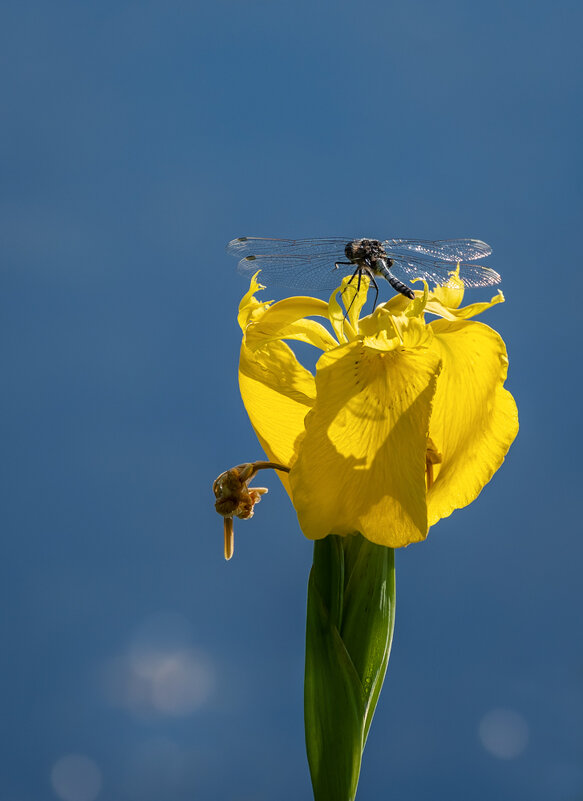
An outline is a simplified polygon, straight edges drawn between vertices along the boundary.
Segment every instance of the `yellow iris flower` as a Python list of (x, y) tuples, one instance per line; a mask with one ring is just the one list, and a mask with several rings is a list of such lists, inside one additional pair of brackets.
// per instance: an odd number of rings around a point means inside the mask
[[(238, 318), (243, 334), (238, 378), (243, 401), (260, 443), (270, 460), (292, 467), (289, 473), (280, 476), (291, 498), (305, 537), (316, 540), (331, 534), (345, 535), (359, 532), (371, 542), (395, 548), (425, 539), (431, 525), (474, 500), (501, 464), (518, 430), (517, 408), (512, 396), (504, 387), (508, 364), (505, 344), (497, 331), (470, 319), (504, 299), (501, 292), (489, 302), (461, 307), (464, 285), (454, 272), (447, 286), (417, 292), (412, 302), (399, 294), (368, 316), (360, 317), (369, 285), (364, 278), (359, 290), (343, 281), (341, 298), (350, 311), (346, 315), (334, 293), (329, 303), (309, 297), (293, 297), (274, 303), (259, 301), (254, 294), (263, 288), (255, 275), (240, 305)], [(285, 340), (309, 343), (322, 351), (314, 375), (302, 365)], [(316, 321), (314, 317), (324, 318), (329, 328)], [(438, 317), (427, 324), (426, 314)]]

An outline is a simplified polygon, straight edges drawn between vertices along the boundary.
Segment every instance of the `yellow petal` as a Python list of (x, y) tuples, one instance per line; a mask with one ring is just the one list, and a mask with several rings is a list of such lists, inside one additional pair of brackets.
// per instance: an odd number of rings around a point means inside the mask
[(439, 370), (439, 357), (431, 348), (397, 349), (386, 352), (366, 347), (362, 342), (356, 341), (323, 354), (318, 363), (316, 377), (317, 397), (315, 405), (305, 420), (306, 433), (299, 446), (298, 455), (290, 474), (293, 500), (303, 532), (309, 539), (319, 539), (330, 533), (344, 535), (358, 531), (370, 541), (392, 547), (399, 547), (425, 538), (427, 531), (426, 499), (425, 494), (426, 448), (432, 399)]
[(342, 282), (341, 287), (341, 296), (347, 315), (348, 319), (353, 330), (357, 330), (361, 310), (366, 302), (370, 283), (368, 276), (362, 274), (358, 277), (345, 277)]
[(260, 315), (256, 315), (253, 321), (245, 329), (246, 343), (252, 350), (274, 339), (290, 339), (309, 343), (322, 350), (336, 347), (338, 343), (325, 327), (315, 321), (306, 318), (312, 316), (328, 317), (328, 305), (324, 301), (308, 297), (291, 297), (273, 304)]
[(431, 298), (436, 300), (448, 309), (452, 310), (458, 308), (461, 304), (464, 294), (464, 285), (459, 276), (459, 267), (449, 273), (449, 280), (444, 284), (440, 286), (436, 286), (431, 293)]
[[(283, 342), (273, 341), (254, 352), (243, 343), (241, 348), (239, 368), (239, 383), (242, 399), (253, 427), (262, 446), (269, 459), (288, 466), (295, 455), (295, 443), (304, 429), (304, 417), (313, 405), (315, 394), (315, 381), (313, 375), (298, 362), (292, 350)], [(278, 473), (288, 492), (289, 488), (287, 473)]]
[(256, 292), (266, 288), (257, 281), (258, 272), (252, 276), (250, 283), (250, 289), (243, 297), (239, 305), (238, 322), (244, 332), (250, 322), (261, 317), (270, 304), (270, 301), (259, 302), (255, 297)]
[(473, 501), (501, 464), (518, 430), (518, 416), (515, 402), (510, 393), (503, 388), (508, 363), (505, 345), (499, 334), (487, 326), (477, 322), (437, 320), (429, 324), (435, 335), (432, 347), (442, 360), (442, 371), (438, 381), (430, 427), (431, 439), (442, 457), (442, 463), (435, 466), (434, 482), (428, 493), (428, 512), (430, 525)]
[(499, 291), (489, 302), (479, 302), (458, 308), (454, 307), (448, 307), (441, 302), (437, 297), (430, 298), (426, 305), (425, 311), (443, 318), (451, 320), (462, 319), (468, 319), (478, 315), (498, 304), (504, 302), (504, 297), (503, 292)]
[[(355, 338), (358, 324), (358, 318), (363, 305), (366, 301), (368, 287), (369, 283), (367, 277), (362, 282), (359, 290), (357, 283), (351, 282), (350, 277), (345, 277), (339, 289), (335, 290), (330, 297), (328, 305), (328, 316), (335, 334), (339, 342), (342, 343)], [(350, 314), (346, 313), (349, 308)]]
[(359, 321), (359, 333), (364, 336), (365, 344), (383, 350), (389, 350), (399, 347), (415, 348), (429, 346), (433, 338), (432, 330), (427, 327), (421, 317), (409, 316), (406, 312), (399, 314), (391, 313), (384, 307), (379, 307), (376, 311)]

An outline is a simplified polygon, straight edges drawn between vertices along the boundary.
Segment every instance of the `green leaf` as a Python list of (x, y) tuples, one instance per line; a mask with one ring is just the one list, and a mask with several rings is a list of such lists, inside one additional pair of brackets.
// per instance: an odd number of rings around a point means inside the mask
[(395, 591), (393, 550), (369, 542), (357, 534), (349, 537), (330, 536), (315, 543), (313, 564), (308, 586), (305, 688), (305, 724), (307, 752), (315, 801), (351, 801), (355, 798), (363, 750), (382, 685), (388, 661), (394, 625)]
[(344, 595), (344, 609), (341, 633), (342, 639), (351, 657), (362, 683), (367, 705), (363, 740), (365, 742), (383, 683), (389, 659), (394, 629), (395, 615), (395, 585), (394, 550), (371, 543), (360, 536), (347, 538), (345, 553), (345, 572), (347, 583)]

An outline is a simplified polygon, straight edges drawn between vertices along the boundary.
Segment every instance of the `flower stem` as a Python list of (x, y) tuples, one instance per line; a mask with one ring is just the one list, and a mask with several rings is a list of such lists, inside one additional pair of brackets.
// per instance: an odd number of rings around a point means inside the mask
[(313, 562), (308, 587), (305, 684), (304, 699), (306, 745), (315, 801), (351, 801), (355, 798), (363, 750), (386, 672), (393, 635), (395, 615), (395, 578), (393, 549), (371, 543), (359, 534), (346, 537), (330, 536), (315, 542)]

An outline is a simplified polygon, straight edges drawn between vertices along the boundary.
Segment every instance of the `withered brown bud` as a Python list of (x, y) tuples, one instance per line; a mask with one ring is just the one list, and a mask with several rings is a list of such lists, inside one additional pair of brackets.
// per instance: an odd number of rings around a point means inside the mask
[(248, 519), (253, 516), (255, 504), (259, 502), (262, 495), (268, 492), (267, 488), (257, 487), (251, 489), (248, 485), (259, 469), (270, 468), (289, 472), (289, 468), (279, 464), (265, 461), (258, 461), (251, 463), (245, 463), (232, 468), (220, 474), (213, 484), (213, 491), (216, 497), (215, 506), (217, 512), (224, 517), (224, 549), (225, 559), (229, 560), (232, 556), (234, 551), (234, 541), (233, 518)]

